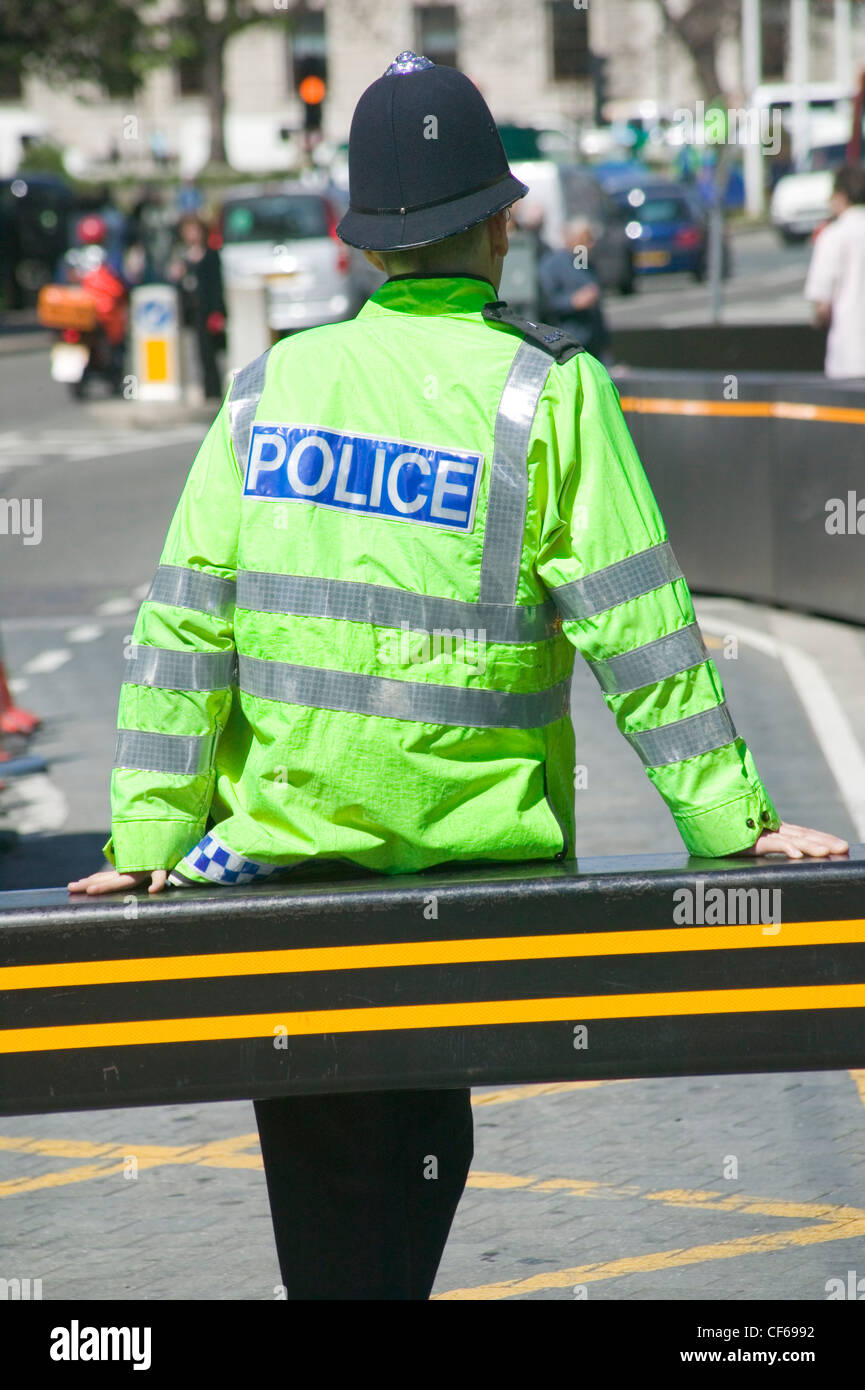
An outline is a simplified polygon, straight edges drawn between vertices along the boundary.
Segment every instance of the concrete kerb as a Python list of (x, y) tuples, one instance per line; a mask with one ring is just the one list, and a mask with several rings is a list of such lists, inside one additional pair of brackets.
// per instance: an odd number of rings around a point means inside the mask
[(219, 401), (142, 401), (108, 398), (81, 403), (87, 417), (97, 424), (114, 428), (132, 427), (144, 430), (164, 428), (179, 424), (198, 422), (209, 426), (219, 410)]

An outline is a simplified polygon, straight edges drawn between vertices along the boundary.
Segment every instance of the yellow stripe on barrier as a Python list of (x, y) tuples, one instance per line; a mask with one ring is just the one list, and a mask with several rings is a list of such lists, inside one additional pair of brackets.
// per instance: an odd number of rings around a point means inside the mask
[(408, 1005), (259, 1014), (146, 1020), (0, 1030), (0, 1053), (8, 1053), (275, 1037), (279, 1031), (289, 1036), (567, 1021), (585, 1022), (591, 1020), (846, 1008), (865, 1008), (865, 984), (846, 984), (595, 996)]
[(647, 398), (621, 395), (620, 402), (623, 412), (670, 415), (732, 417), (761, 417), (834, 423), (865, 424), (865, 409), (818, 405), (810, 403), (755, 401), (728, 401), (651, 397)]
[(207, 978), (499, 961), (761, 948), (768, 946), (794, 946), (865, 943), (865, 918), (837, 921), (706, 927), (683, 927), (593, 933), (368, 944), (355, 946), (325, 947), (14, 966), (0, 968), (0, 989), (11, 990)]

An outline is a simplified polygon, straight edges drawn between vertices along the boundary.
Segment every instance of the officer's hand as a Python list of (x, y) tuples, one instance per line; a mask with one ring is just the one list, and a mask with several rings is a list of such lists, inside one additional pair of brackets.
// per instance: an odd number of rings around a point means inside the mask
[(832, 834), (782, 822), (778, 830), (762, 833), (753, 847), (740, 853), (757, 855), (766, 854), (784, 854), (793, 859), (805, 857), (824, 857), (834, 854), (848, 854), (849, 846), (847, 842)]
[(150, 878), (149, 893), (158, 893), (164, 889), (168, 873), (166, 869), (158, 869), (128, 873), (120, 873), (113, 869), (95, 873), (85, 878), (69, 882), (67, 886), (70, 892), (85, 893), (89, 895), (98, 895), (141, 886)]

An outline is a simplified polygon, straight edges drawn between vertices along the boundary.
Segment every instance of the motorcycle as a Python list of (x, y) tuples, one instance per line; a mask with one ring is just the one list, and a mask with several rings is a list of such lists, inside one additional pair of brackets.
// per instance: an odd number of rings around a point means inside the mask
[(84, 399), (89, 381), (96, 375), (105, 378), (115, 394), (122, 394), (124, 369), (124, 343), (126, 328), (126, 291), (121, 281), (107, 265), (104, 252), (97, 246), (67, 253), (68, 270), (74, 277), (73, 283), (45, 285), (40, 291), (37, 302), (37, 315), (43, 326), (54, 329), (55, 339), (51, 351), (51, 375), (54, 380), (67, 384), (74, 398)]
[(52, 379), (68, 386), (71, 395), (76, 399), (85, 399), (89, 382), (97, 375), (106, 380), (115, 394), (121, 394), (123, 385), (123, 366), (114, 347), (108, 340), (103, 330), (98, 327), (88, 332), (75, 328), (64, 328), (55, 331), (55, 339), (51, 349), (50, 367)]

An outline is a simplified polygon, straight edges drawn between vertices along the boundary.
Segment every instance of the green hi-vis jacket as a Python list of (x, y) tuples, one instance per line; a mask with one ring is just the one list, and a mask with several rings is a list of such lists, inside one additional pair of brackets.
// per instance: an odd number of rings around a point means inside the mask
[[(289, 336), (239, 373), (192, 466), (148, 598), (142, 603), (120, 701), (108, 855), (120, 871), (174, 867), (211, 827), (234, 854), (271, 867), (323, 857), (393, 873), (417, 871), (446, 861), (548, 859), (574, 855), (574, 737), (568, 702), (575, 646), (589, 662), (618, 725), (668, 806), (689, 852), (722, 856), (749, 846), (780, 821), (727, 709), (720, 677), (703, 644), (690, 597), (607, 372), (593, 357), (572, 347), (558, 358), (531, 334), (481, 316), (495, 296), (488, 281), (466, 278), (396, 277), (383, 285), (354, 320)], [(591, 765), (591, 752), (580, 737), (579, 763)]]

